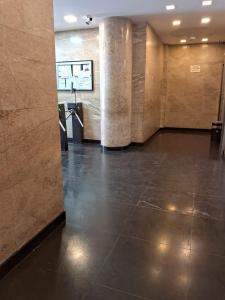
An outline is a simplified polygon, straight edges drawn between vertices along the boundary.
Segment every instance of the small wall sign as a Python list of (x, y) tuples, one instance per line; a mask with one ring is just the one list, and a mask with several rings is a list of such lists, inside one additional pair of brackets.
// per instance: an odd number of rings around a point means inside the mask
[(191, 65), (190, 70), (191, 73), (200, 73), (201, 72), (201, 68), (200, 65)]

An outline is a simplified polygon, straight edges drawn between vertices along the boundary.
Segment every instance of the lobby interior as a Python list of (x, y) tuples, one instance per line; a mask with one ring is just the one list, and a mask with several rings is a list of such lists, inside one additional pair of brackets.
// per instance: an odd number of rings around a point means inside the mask
[(1, 68), (0, 103), (0, 300), (7, 300), (184, 300), (225, 300), (225, 294), (225, 116), (224, 111), (225, 63), (225, 2), (221, 0), (132, 0), (106, 2), (102, 0), (83, 0), (77, 3), (71, 0), (0, 0), (0, 64)]

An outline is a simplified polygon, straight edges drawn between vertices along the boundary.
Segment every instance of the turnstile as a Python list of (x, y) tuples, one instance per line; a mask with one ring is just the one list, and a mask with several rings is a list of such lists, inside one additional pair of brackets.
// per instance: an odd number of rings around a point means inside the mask
[(74, 144), (78, 144), (82, 143), (83, 139), (83, 110), (82, 103), (68, 103), (67, 108), (68, 106), (68, 111), (71, 111), (70, 117), (72, 117), (72, 130), (73, 136), (72, 141)]
[(68, 147), (67, 130), (66, 120), (65, 111), (65, 105), (63, 104), (58, 104), (59, 118), (60, 124), (60, 128), (61, 146), (61, 150), (64, 151), (68, 151)]

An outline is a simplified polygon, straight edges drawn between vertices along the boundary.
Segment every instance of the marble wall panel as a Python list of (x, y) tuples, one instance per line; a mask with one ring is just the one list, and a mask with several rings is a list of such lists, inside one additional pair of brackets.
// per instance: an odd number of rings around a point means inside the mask
[(63, 211), (63, 196), (61, 178), (60, 144), (57, 105), (55, 74), (54, 41), (53, 26), (53, 12), (51, 0), (19, 0), (15, 1), (7, 0), (0, 0), (0, 7), (0, 79), (1, 83), (0, 88), (0, 265), (4, 261), (41, 230)]
[(160, 128), (161, 114), (161, 110), (163, 91), (163, 78), (164, 56), (164, 47), (160, 39), (149, 25), (147, 25), (146, 30), (147, 34), (146, 45), (146, 69), (145, 73), (146, 78), (145, 83), (145, 91), (144, 114), (144, 125), (143, 129), (144, 135), (144, 142), (150, 137)]
[(133, 26), (133, 60), (132, 83), (132, 141), (137, 142), (143, 142), (143, 114), (144, 110), (145, 88), (145, 75), (146, 53), (146, 23)]
[(156, 132), (160, 128), (161, 116), (161, 109), (163, 98), (163, 94), (164, 90), (163, 85), (164, 51), (164, 47), (160, 40), (148, 24), (145, 23), (134, 26), (133, 53), (133, 77), (132, 118), (132, 142), (144, 142)]
[[(211, 128), (212, 122), (217, 120), (219, 98), (222, 69), (222, 65), (224, 61), (225, 46), (218, 44), (211, 44), (207, 45), (177, 46), (167, 46), (166, 64), (167, 66), (166, 74), (167, 84), (167, 92), (164, 116), (164, 126), (169, 127), (200, 128), (207, 129)], [(191, 73), (190, 70), (191, 65), (200, 65), (201, 69), (201, 73)]]
[[(99, 60), (99, 29), (88, 29), (86, 30), (80, 30), (63, 32), (59, 32), (55, 34), (56, 61), (90, 60), (93, 60), (94, 66), (94, 91), (82, 92), (77, 91), (77, 101), (83, 103), (84, 121), (84, 138), (89, 139), (100, 140), (100, 121), (101, 117), (100, 108), (100, 83)], [(58, 92), (58, 102), (74, 102), (74, 96), (69, 92)], [(72, 126), (71, 119), (68, 119), (67, 124), (68, 133), (68, 137), (72, 137)]]

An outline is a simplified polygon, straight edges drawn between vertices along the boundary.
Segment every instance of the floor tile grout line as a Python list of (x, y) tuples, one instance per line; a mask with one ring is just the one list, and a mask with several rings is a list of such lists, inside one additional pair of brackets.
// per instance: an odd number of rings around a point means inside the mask
[[(123, 234), (123, 235), (120, 236), (120, 238), (127, 239), (132, 239), (142, 242), (140, 241), (151, 244), (153, 243), (149, 240), (148, 240), (134, 236), (128, 235)], [(191, 257), (192, 253), (195, 253), (200, 254), (201, 252), (197, 250), (195, 250), (188, 246), (189, 247), (183, 247), (175, 246), (175, 248), (180, 249), (186, 250), (190, 250), (190, 255)], [(217, 253), (204, 252), (205, 255), (210, 256), (216, 257), (225, 258), (225, 255), (215, 254)], [(165, 243), (159, 243), (162, 245), (168, 245)]]
[(135, 297), (142, 300), (152, 300), (151, 298), (147, 298), (142, 296), (131, 293), (120, 289), (114, 288), (110, 286), (103, 284), (97, 284), (98, 286), (103, 287), (107, 289), (111, 289), (109, 290), (120, 292), (120, 293), (125, 294), (130, 296)]
[(142, 197), (147, 190), (148, 188), (148, 187), (145, 183), (145, 185), (138, 198), (138, 200), (136, 204), (137, 207), (139, 203), (140, 202)]
[[(121, 234), (122, 234), (123, 229), (120, 230), (122, 231), (120, 231), (115, 239), (114, 243), (113, 243), (112, 247), (109, 252), (106, 256), (102, 264), (99, 269), (95, 275), (93, 279), (90, 283), (90, 285), (85, 294), (82, 298), (81, 300), (85, 300), (85, 299), (88, 295), (93, 284), (98, 284), (97, 281), (99, 275), (103, 269), (107, 262), (110, 258), (118, 243), (122, 236)], [(124, 222), (124, 226), (125, 228), (125, 224), (128, 220), (130, 216), (127, 216), (126, 220)], [(134, 212), (135, 210), (135, 205), (134, 207)]]
[(193, 214), (191, 222), (191, 226), (190, 239), (190, 247), (192, 251), (193, 237), (193, 226), (194, 222), (195, 218), (194, 220), (195, 214), (194, 216), (195, 206), (195, 199), (196, 195), (194, 192), (192, 196), (193, 197), (192, 202), (193, 210)]
[(110, 258), (118, 243), (120, 239), (120, 233), (115, 240), (112, 247), (109, 252), (107, 256), (105, 258), (101, 267), (102, 269), (106, 264), (107, 262)]
[[(190, 256), (189, 254), (190, 264), (191, 264), (192, 257), (192, 253), (194, 252), (192, 248), (192, 243), (193, 229), (193, 225), (195, 214), (194, 216), (195, 206), (195, 200), (196, 194), (194, 193), (196, 192), (192, 193), (192, 203), (193, 211), (191, 223), (190, 241)], [(191, 285), (190, 281), (189, 281), (186, 291), (185, 296), (185, 300), (188, 300), (189, 296), (190, 285)], [(188, 266), (187, 267), (188, 269)]]
[[(131, 239), (144, 242), (147, 243), (151, 244), (153, 243), (149, 240), (148, 240), (134, 236), (130, 235), (124, 235), (126, 234), (122, 235), (121, 234), (121, 238), (126, 239), (124, 238)], [(191, 249), (188, 247), (181, 247), (177, 246), (174, 248), (186, 250), (188, 249), (189, 250)], [(166, 243), (158, 243), (161, 245), (169, 245)]]
[(190, 287), (191, 283), (189, 282), (186, 292), (185, 296), (185, 300), (188, 300), (189, 299), (189, 295)]
[[(160, 211), (165, 213), (169, 213), (172, 214), (170, 213), (172, 212), (167, 209), (162, 208), (159, 206), (155, 206), (155, 207), (151, 205), (152, 204), (147, 202), (147, 201), (139, 201), (137, 205), (137, 207), (141, 208), (145, 208), (150, 210), (151, 209), (156, 211)], [(173, 214), (185, 216), (191, 216), (194, 214), (192, 213), (187, 213), (176, 211), (174, 211)], [(141, 204), (140, 206), (141, 202), (144, 202), (148, 204), (145, 206), (141, 206)]]
[(88, 288), (87, 289), (86, 293), (84, 293), (84, 295), (81, 300), (85, 300), (89, 293), (91, 289), (94, 284), (97, 284), (97, 280), (99, 275), (103, 269), (106, 263), (110, 257), (116, 247), (117, 243), (118, 244), (120, 237), (120, 235), (117, 235), (113, 243), (112, 247), (109, 251), (109, 252), (104, 259), (102, 264), (100, 265), (98, 270), (94, 276), (93, 280), (91, 280)]

